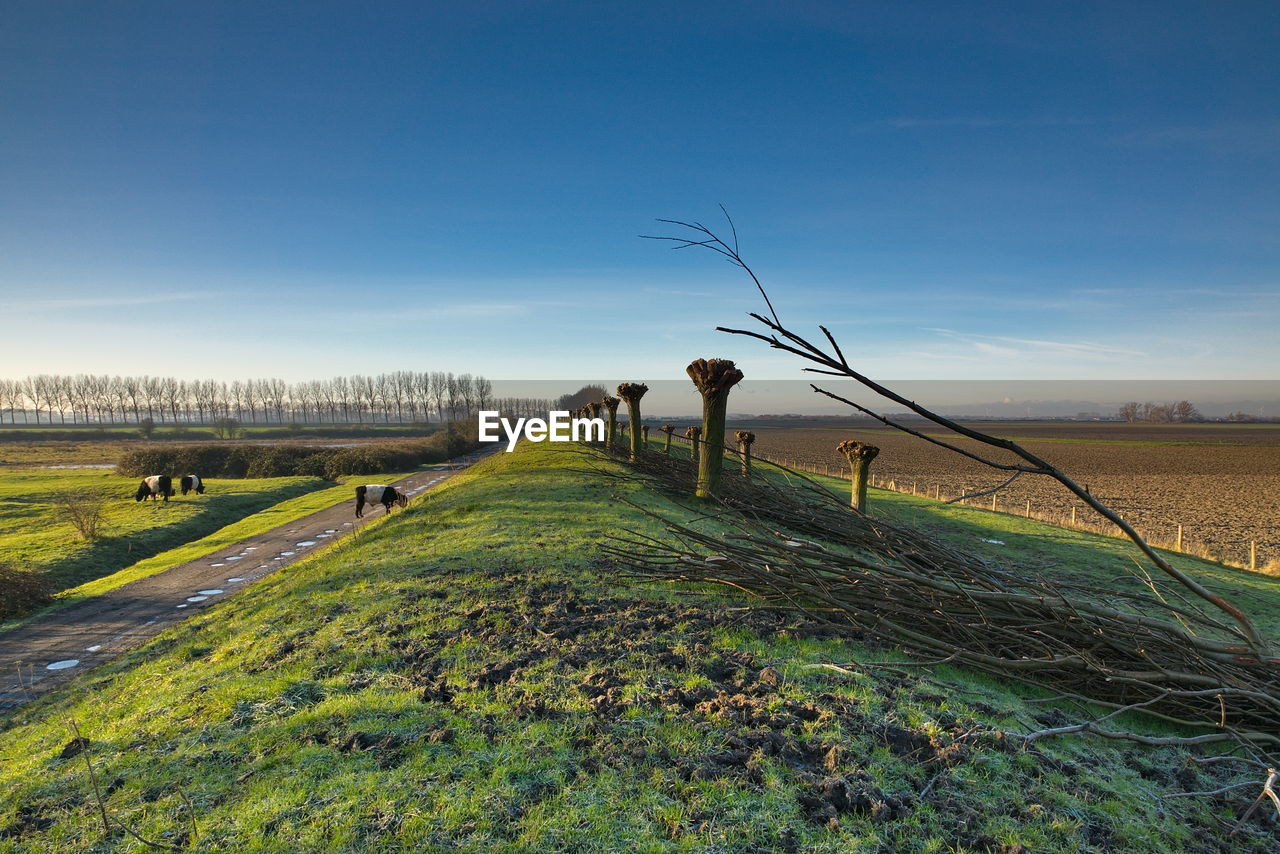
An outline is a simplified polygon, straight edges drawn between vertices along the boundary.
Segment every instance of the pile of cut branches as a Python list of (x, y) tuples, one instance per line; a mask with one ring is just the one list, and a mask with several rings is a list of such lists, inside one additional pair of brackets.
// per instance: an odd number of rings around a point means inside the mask
[[(763, 604), (794, 608), (834, 624), (883, 639), (921, 657), (960, 664), (1113, 709), (1135, 709), (1170, 722), (1214, 730), (1172, 741), (1240, 743), (1258, 760), (1273, 763), (1280, 754), (1280, 662), (1254, 655), (1236, 627), (1195, 599), (1162, 585), (1145, 594), (1055, 581), (1031, 573), (994, 566), (925, 535), (853, 512), (826, 490), (792, 471), (784, 483), (773, 477), (727, 479), (717, 518), (734, 532), (709, 534), (663, 518), (671, 538), (661, 540), (629, 532), (605, 550), (639, 580), (724, 584), (745, 592)], [(650, 455), (635, 463), (635, 475), (676, 495), (685, 491), (694, 474), (688, 462)]]

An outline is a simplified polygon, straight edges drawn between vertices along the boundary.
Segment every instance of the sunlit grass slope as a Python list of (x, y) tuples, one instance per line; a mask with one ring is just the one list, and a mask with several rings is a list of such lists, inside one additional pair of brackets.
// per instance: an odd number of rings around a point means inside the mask
[[(637, 484), (613, 485), (606, 464), (563, 445), (527, 447), (495, 456), (326, 552), (295, 565), (160, 636), (155, 642), (0, 721), (0, 851), (143, 851), (147, 848), (117, 828), (104, 834), (83, 756), (70, 755), (68, 719), (81, 726), (110, 815), (146, 837), (205, 851), (399, 852), (404, 851), (1217, 851), (1222, 807), (1201, 799), (1159, 800), (1162, 794), (1217, 785), (1182, 752), (1076, 740), (1043, 741), (1030, 750), (982, 730), (1024, 731), (1071, 717), (1074, 710), (1029, 702), (1015, 689), (961, 671), (865, 666), (897, 655), (786, 614), (745, 610), (741, 598), (631, 586), (600, 553), (600, 545), (625, 529), (662, 537), (661, 525), (612, 497), (616, 494), (689, 523), (691, 515)], [(1247, 835), (1230, 840), (1235, 850), (1266, 850)]]
[[(205, 536), (237, 520), (290, 499), (331, 486), (330, 482), (312, 477), (220, 480), (207, 480), (205, 495), (176, 496), (167, 502), (133, 499), (138, 480), (95, 469), (72, 469), (0, 468), (0, 560), (16, 567), (46, 572), (56, 591), (105, 576), (177, 545)], [(108, 498), (98, 540), (85, 541), (57, 507), (58, 495), (69, 492), (82, 495), (103, 494)]]

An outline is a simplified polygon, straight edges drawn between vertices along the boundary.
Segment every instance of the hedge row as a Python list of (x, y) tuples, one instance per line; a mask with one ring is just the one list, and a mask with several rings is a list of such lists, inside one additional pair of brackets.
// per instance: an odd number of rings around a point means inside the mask
[[(282, 426), (265, 428), (239, 422), (236, 427), (245, 431), (244, 437), (253, 440), (300, 438), (304, 439), (395, 438), (442, 429), (439, 424), (343, 425)], [(139, 431), (137, 425), (83, 425), (75, 427), (34, 426), (1, 424), (0, 429), (0, 442), (73, 441), (139, 441)], [(212, 428), (205, 426), (184, 426), (177, 428), (167, 422), (158, 425), (148, 441), (163, 442), (175, 441), (182, 442), (212, 438), (216, 435)]]
[(191, 473), (206, 477), (238, 478), (251, 477), (314, 476), (333, 479), (343, 475), (368, 474), (408, 470), (424, 464), (442, 462), (473, 448), (475, 443), (449, 429), (422, 440), (371, 444), (348, 448), (328, 448), (294, 445), (212, 444), (188, 445), (177, 447), (149, 447), (128, 452), (117, 462), (116, 473), (137, 478), (163, 473), (176, 477)]

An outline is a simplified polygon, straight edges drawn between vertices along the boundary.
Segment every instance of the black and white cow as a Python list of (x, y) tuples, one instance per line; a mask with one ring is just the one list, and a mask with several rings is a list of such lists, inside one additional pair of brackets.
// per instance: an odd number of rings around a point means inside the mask
[(363, 509), (366, 503), (371, 506), (381, 503), (384, 507), (384, 513), (389, 513), (392, 505), (403, 507), (407, 505), (408, 497), (404, 494), (399, 492), (393, 487), (385, 485), (363, 485), (356, 487), (356, 514), (357, 518), (363, 517)]
[(193, 491), (197, 494), (203, 494), (205, 490), (202, 480), (199, 476), (192, 474), (180, 478), (180, 490), (182, 495), (186, 496), (188, 492)]
[(160, 495), (165, 503), (174, 494), (171, 477), (167, 475), (154, 475), (144, 478), (141, 482), (135, 494), (135, 501), (141, 501), (149, 496), (153, 500)]

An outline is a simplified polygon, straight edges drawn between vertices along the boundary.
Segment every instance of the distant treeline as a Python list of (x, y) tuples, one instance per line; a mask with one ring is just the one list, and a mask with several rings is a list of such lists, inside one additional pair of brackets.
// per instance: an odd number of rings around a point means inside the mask
[(484, 408), (527, 417), (553, 408), (554, 400), (535, 398), (494, 398), (490, 380), (466, 373), (396, 371), (377, 375), (355, 375), (291, 383), (279, 379), (217, 380), (181, 380), (173, 377), (39, 374), (20, 379), (0, 379), (0, 422), (7, 412), (9, 424), (81, 424), (122, 425), (131, 423), (205, 425), (232, 419), (243, 425), (412, 423), (461, 420)]
[(477, 441), (449, 428), (423, 440), (370, 444), (349, 448), (319, 448), (314, 446), (241, 444), (155, 445), (125, 453), (116, 466), (117, 474), (140, 478), (158, 473), (177, 477), (192, 472), (205, 477), (253, 477), (315, 476), (331, 479), (344, 475), (381, 473), (410, 470), (424, 464), (443, 462), (477, 446)]
[(1203, 422), (1205, 419), (1192, 402), (1183, 400), (1176, 403), (1165, 404), (1130, 402), (1123, 404), (1118, 411), (1119, 419), (1132, 423), (1138, 422), (1151, 423), (1190, 423)]
[(1267, 423), (1274, 422), (1278, 419), (1238, 411), (1219, 418), (1206, 419), (1191, 402), (1183, 400), (1176, 403), (1161, 404), (1150, 402), (1128, 402), (1120, 407), (1117, 414), (1120, 419), (1130, 423), (1199, 423), (1209, 420), (1239, 423)]

